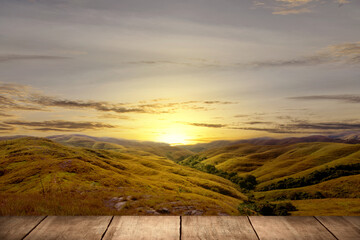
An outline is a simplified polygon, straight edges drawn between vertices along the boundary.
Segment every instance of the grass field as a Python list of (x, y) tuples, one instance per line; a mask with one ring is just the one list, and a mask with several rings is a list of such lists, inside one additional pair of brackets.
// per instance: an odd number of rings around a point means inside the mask
[[(191, 210), (195, 213), (211, 214), (237, 214), (237, 205), (246, 197), (229, 181), (219, 177), (179, 165), (164, 157), (141, 151), (129, 153), (107, 150), (97, 150), (88, 148), (70, 147), (45, 139), (37, 138), (23, 138), (0, 142), (0, 167), (1, 171), (0, 184), (0, 190), (1, 214), (102, 214), (116, 211), (117, 214), (146, 214), (164, 208), (168, 209), (169, 214), (182, 214), (187, 211)], [(124, 204), (117, 212), (116, 203)], [(111, 202), (112, 198), (121, 198)]]
[[(181, 164), (192, 166), (198, 169), (211, 169), (203, 166), (212, 165), (221, 172), (234, 173), (239, 177), (250, 175), (256, 177), (257, 185), (254, 190), (244, 191), (256, 201), (268, 202), (290, 200), (300, 210), (290, 213), (294, 215), (313, 215), (330, 213), (334, 215), (346, 213), (360, 215), (358, 211), (360, 196), (359, 192), (360, 186), (360, 144), (350, 144), (327, 142), (311, 142), (280, 145), (259, 145), (244, 143), (228, 146), (210, 148), (182, 161)], [(317, 209), (315, 204), (325, 202), (329, 200), (329, 205), (323, 204), (321, 208)], [(345, 205), (348, 200), (350, 205)], [(298, 205), (297, 200), (301, 200)], [(340, 199), (338, 204), (337, 199)]]
[[(249, 199), (263, 204), (267, 202), (278, 203), (289, 200), (299, 211), (291, 211), (291, 215), (360, 215), (359, 204), (360, 175), (357, 169), (360, 162), (360, 144), (351, 144), (324, 142), (300, 143), (280, 145), (259, 145), (244, 143), (228, 146), (221, 146), (223, 142), (214, 144), (213, 148), (208, 147), (203, 151), (196, 153), (181, 147), (173, 147), (166, 144), (90, 137), (79, 135), (58, 135), (48, 139), (30, 137), (0, 141), (0, 215), (83, 215), (124, 214), (149, 215), (165, 214), (208, 215), (239, 215), (238, 206)], [(257, 178), (255, 188), (245, 189), (233, 179), (246, 178), (248, 174)]]
[(322, 216), (360, 216), (360, 199), (358, 198), (353, 199), (343, 198), (337, 198), (335, 199), (321, 199), (301, 200), (291, 201), (292, 203), (298, 210), (291, 213), (292, 215), (297, 216), (309, 216), (313, 215)]

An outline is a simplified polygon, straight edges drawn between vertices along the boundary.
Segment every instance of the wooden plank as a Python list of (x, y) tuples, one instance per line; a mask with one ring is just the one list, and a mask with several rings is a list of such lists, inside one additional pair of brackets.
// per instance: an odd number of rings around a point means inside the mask
[(256, 240), (258, 239), (247, 217), (245, 216), (183, 216), (182, 219), (182, 239), (187, 240), (203, 239), (205, 240), (216, 239), (236, 240), (240, 239), (247, 240)]
[(330, 240), (335, 238), (332, 234), (313, 217), (307, 216), (309, 217), (291, 216), (287, 217), (283, 216), (251, 216), (250, 220), (260, 239), (263, 240), (283, 239), (286, 240), (290, 239), (303, 240)]
[(125, 239), (128, 240), (162, 240), (160, 239), (169, 240), (179, 240), (180, 236), (180, 217), (176, 216), (163, 216), (159, 217), (155, 216), (115, 216), (109, 228), (104, 237), (104, 240), (108, 240), (112, 239), (121, 240)]
[(332, 216), (320, 216), (316, 218), (330, 231), (340, 240), (356, 240), (360, 239), (360, 217), (352, 217)]
[(360, 227), (360, 216), (344, 216), (345, 219), (350, 222), (358, 228)]
[(79, 240), (83, 239), (90, 240), (97, 240), (101, 239), (103, 233), (105, 232), (112, 217), (110, 216), (49, 216), (36, 227), (25, 239), (28, 240), (35, 239), (33, 240), (44, 239), (49, 240), (60, 239), (65, 240), (67, 239), (72, 240), (76, 239)]
[(0, 218), (0, 239), (5, 240), (19, 240), (26, 236), (31, 230), (45, 218), (45, 216), (3, 216), (1, 217)]

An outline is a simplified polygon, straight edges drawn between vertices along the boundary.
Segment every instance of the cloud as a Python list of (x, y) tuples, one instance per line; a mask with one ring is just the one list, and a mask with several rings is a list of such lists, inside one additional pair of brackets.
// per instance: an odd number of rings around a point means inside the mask
[(295, 9), (297, 8), (293, 8), (289, 9), (282, 9), (274, 11), (273, 12), (274, 15), (284, 15), (295, 14), (308, 13), (312, 12), (311, 9), (307, 8), (301, 8)]
[(10, 132), (14, 130), (15, 128), (12, 126), (10, 126), (6, 124), (0, 123), (0, 132)]
[(70, 59), (69, 57), (59, 56), (41, 55), (30, 55), (12, 54), (8, 54), (6, 55), (0, 55), (0, 63), (3, 62), (15, 61), (32, 60), (61, 60)]
[(99, 118), (114, 119), (129, 120), (134, 120), (128, 116), (120, 115), (116, 114), (112, 114), (108, 113), (110, 114), (103, 114), (99, 116)]
[(31, 104), (21, 103), (15, 98), (13, 98), (5, 96), (0, 96), (0, 110), (42, 110), (41, 107), (32, 105)]
[(3, 117), (12, 117), (15, 115), (12, 115), (0, 112), (0, 116)]
[(101, 111), (108, 112), (110, 111), (118, 113), (124, 113), (135, 112), (142, 113), (146, 112), (146, 109), (138, 108), (125, 108), (123, 103), (118, 103), (116, 104), (107, 102), (85, 101), (78, 100), (78, 101), (64, 99), (60, 99), (55, 97), (46, 96), (35, 94), (37, 95), (31, 95), (28, 100), (29, 102), (38, 104), (42, 106), (55, 107), (74, 108), (78, 108), (82, 109), (86, 108)]
[(185, 61), (180, 61), (160, 60), (144, 60), (128, 62), (125, 62), (125, 64), (136, 65), (150, 65), (148, 66), (155, 65), (174, 65), (190, 67), (201, 68), (207, 68), (220, 67), (224, 66), (216, 62), (213, 62), (202, 59), (200, 60), (188, 60), (188, 59)]
[(229, 129), (240, 130), (258, 131), (262, 131), (270, 133), (288, 134), (291, 133), (304, 133), (302, 132), (297, 132), (289, 129), (273, 128), (264, 128), (246, 127), (233, 127)]
[[(343, 64), (348, 66), (351, 65), (356, 65), (360, 64), (360, 41), (356, 42), (349, 42), (331, 45), (330, 45), (315, 52), (307, 55), (295, 57), (287, 59), (277, 59), (261, 61), (245, 62), (236, 63), (236, 62), (224, 64), (215, 64), (211, 66), (218, 69), (234, 69), (232, 68), (241, 69), (250, 69), (278, 67), (307, 66), (312, 66), (324, 64)], [(207, 101), (205, 100), (204, 104), (210, 104), (214, 103), (219, 104), (235, 104), (236, 102)], [(153, 66), (159, 65), (163, 65), (167, 61), (149, 61)], [(138, 64), (144, 64), (144, 61), (139, 61)], [(201, 63), (197, 67), (204, 67)]]
[(314, 95), (310, 96), (304, 96), (290, 97), (287, 99), (298, 100), (309, 100), (313, 101), (320, 100), (333, 100), (350, 103), (360, 103), (360, 95)]
[(255, 125), (268, 124), (272, 124), (272, 122), (260, 121), (251, 121), (249, 122), (245, 122), (245, 124), (251, 125)]
[(249, 117), (252, 115), (242, 114), (237, 114), (239, 115), (235, 115), (234, 118), (244, 118)]
[(3, 97), (6, 93), (6, 95), (10, 95), (18, 97), (26, 95), (29, 90), (30, 92), (30, 87), (28, 86), (17, 84), (10, 83), (6, 83), (0, 82), (0, 91), (3, 95)]
[(143, 101), (135, 103), (116, 103), (104, 101), (78, 100), (66, 99), (42, 94), (29, 87), (21, 85), (14, 84), (0, 83), (0, 92), (4, 93), (0, 98), (0, 110), (27, 110), (48, 111), (55, 107), (58, 107), (68, 109), (87, 109), (102, 112), (109, 112), (122, 114), (125, 113), (144, 113), (151, 114), (174, 113), (180, 110), (196, 110), (207, 111), (213, 109), (208, 106), (210, 105), (220, 105), (237, 104), (237, 102), (223, 101), (192, 101), (172, 102), (167, 99), (156, 99), (148, 101)]
[(7, 125), (14, 126), (18, 126), (27, 127), (31, 129), (31, 130), (46, 131), (77, 131), (92, 130), (108, 128), (115, 128), (116, 126), (108, 124), (97, 122), (76, 122), (70, 121), (56, 120), (36, 122), (26, 121), (21, 121), (15, 120), (13, 121), (5, 121), (2, 123)]
[(323, 64), (329, 64), (338, 63), (348, 65), (356, 65), (360, 64), (360, 42), (355, 42), (351, 43), (343, 43), (329, 46), (313, 54), (306, 56), (289, 59), (279, 60), (274, 60), (260, 61), (249, 63), (240, 63), (239, 66), (251, 67), (256, 68), (276, 67), (299, 66), (311, 66)]
[(339, 5), (340, 8), (342, 5), (350, 3), (350, 0), (336, 0), (336, 1)]
[(253, 127), (229, 127), (230, 129), (245, 130), (258, 131), (262, 131), (271, 133), (292, 134), (328, 134), (346, 130), (360, 130), (360, 123), (358, 122), (349, 123), (343, 122), (313, 122), (294, 120), (290, 123), (284, 124), (273, 123), (269, 123), (268, 127), (261, 128)]
[[(280, 134), (326, 134), (335, 133), (339, 131), (350, 130), (360, 130), (360, 122), (356, 121), (332, 122), (310, 122), (302, 120), (290, 119), (284, 118), (289, 121), (288, 123), (280, 124), (278, 122), (258, 121), (253, 121), (234, 124), (223, 124), (201, 123), (191, 123), (185, 122), (185, 124), (198, 127), (217, 128), (230, 129), (235, 130), (258, 131)], [(264, 127), (255, 127), (251, 125), (264, 125)]]
[(326, 122), (324, 123), (301, 123), (290, 125), (290, 127), (297, 129), (303, 129), (322, 130), (350, 130), (359, 129), (360, 131), (360, 123), (352, 123), (332, 122)]
[[(272, 14), (279, 15), (287, 15), (294, 14), (309, 13), (313, 12), (313, 9), (323, 5), (331, 3), (331, 1), (309, 0), (261, 0), (263, 1), (257, 0), (253, 0), (253, 1), (255, 8), (259, 7), (271, 10)], [(338, 6), (342, 6), (342, 5), (350, 3), (350, 1), (348, 0), (333, 0), (333, 2), (338, 4)]]
[(228, 125), (221, 124), (217, 124), (201, 123), (187, 123), (185, 124), (199, 127), (216, 128), (223, 128), (227, 126)]
[(205, 101), (202, 103), (209, 104), (225, 104), (223, 105), (232, 104), (237, 104), (237, 102), (223, 101)]

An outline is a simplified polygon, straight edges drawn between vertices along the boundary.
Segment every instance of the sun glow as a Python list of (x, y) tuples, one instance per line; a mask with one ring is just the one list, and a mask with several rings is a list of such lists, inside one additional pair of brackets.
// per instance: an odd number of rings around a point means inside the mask
[(173, 146), (176, 145), (182, 145), (187, 144), (189, 143), (188, 138), (186, 135), (179, 133), (167, 133), (158, 137), (157, 141), (167, 143)]

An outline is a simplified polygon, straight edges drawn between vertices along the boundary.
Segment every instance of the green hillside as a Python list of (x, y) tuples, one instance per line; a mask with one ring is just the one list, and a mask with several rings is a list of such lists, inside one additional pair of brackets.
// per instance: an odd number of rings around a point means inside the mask
[[(30, 215), (45, 214), (69, 215), (86, 214), (135, 214), (142, 215), (165, 214), (227, 214), (232, 215), (237, 214), (237, 206), (246, 196), (241, 193), (233, 183), (220, 177), (198, 171), (188, 167), (181, 166), (166, 158), (148, 152), (131, 150), (123, 152), (123, 147), (114, 150), (94, 149), (101, 144), (90, 145), (83, 143), (86, 148), (65, 146), (47, 139), (39, 138), (22, 138), (18, 139), (0, 141), (0, 214), (26, 214)], [(112, 145), (105, 144), (101, 146), (107, 148)]]
[(326, 143), (300, 143), (291, 145), (271, 145), (263, 146), (247, 144), (243, 144), (208, 150), (199, 154), (203, 164), (208, 164), (216, 166), (216, 168), (227, 172), (237, 172), (240, 176), (248, 174), (254, 175), (259, 183), (259, 188), (289, 177), (300, 177), (305, 176), (316, 170), (320, 170), (341, 165), (355, 164), (360, 163), (360, 144)]
[[(246, 143), (209, 149), (192, 156), (180, 162), (180, 164), (189, 166), (206, 172), (210, 172), (228, 179), (242, 187), (253, 200), (260, 201), (280, 202), (285, 200), (289, 200), (296, 205), (296, 201), (300, 200), (306, 201), (299, 205), (301, 209), (308, 203), (307, 208), (311, 208), (310, 204), (315, 204), (316, 201), (310, 201), (310, 199), (326, 199), (335, 203), (337, 198), (348, 199), (354, 203), (360, 203), (360, 197), (359, 193), (360, 185), (360, 144), (352, 144), (321, 142), (315, 142), (313, 143), (299, 143), (287, 145), (258, 145)], [(247, 182), (248, 176), (253, 176), (256, 180), (256, 186)], [(360, 209), (356, 208), (352, 214), (360, 215)], [(345, 210), (337, 206), (339, 214)], [(320, 213), (327, 212), (323, 208)], [(300, 213), (306, 213), (299, 208)], [(314, 214), (316, 214), (316, 208), (314, 207)]]

